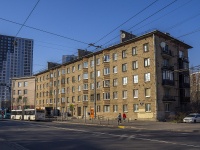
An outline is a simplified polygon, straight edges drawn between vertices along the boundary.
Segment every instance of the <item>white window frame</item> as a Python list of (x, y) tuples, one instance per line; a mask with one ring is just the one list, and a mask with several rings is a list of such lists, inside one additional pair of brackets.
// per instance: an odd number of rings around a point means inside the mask
[(127, 99), (128, 93), (128, 91), (127, 90), (123, 90), (122, 93), (122, 97), (123, 99)]
[(118, 112), (118, 105), (113, 105), (113, 112)]
[(116, 61), (117, 59), (117, 53), (113, 53), (113, 60)]
[(138, 69), (138, 61), (133, 61), (132, 64), (132, 69), (135, 70), (133, 69)]
[(133, 98), (138, 98), (138, 89), (134, 89), (133, 92)]
[(104, 75), (109, 75), (110, 73), (110, 68), (104, 68)]
[(104, 55), (103, 60), (105, 62), (110, 62), (110, 55), (106, 54), (108, 55)]
[(83, 74), (83, 79), (88, 79), (88, 74), (89, 73), (85, 72)]
[(104, 105), (104, 112), (110, 112), (110, 105)]
[(126, 72), (127, 70), (127, 63), (123, 64), (122, 65), (122, 72)]
[(107, 92), (103, 93), (103, 99), (106, 100), (110, 100), (110, 92)]
[(122, 52), (122, 59), (127, 57), (127, 53), (126, 52), (128, 51), (124, 50)]
[(113, 80), (113, 86), (118, 86), (118, 79), (116, 78), (114, 79)]
[(144, 76), (144, 80), (145, 82), (149, 82), (150, 80), (150, 73), (145, 73)]
[(123, 112), (128, 112), (128, 104), (124, 104), (123, 107)]
[(122, 77), (122, 83), (123, 85), (127, 85), (128, 83), (128, 77)]
[(100, 77), (100, 70), (97, 70), (97, 77)]
[(100, 58), (97, 58), (96, 61), (96, 65), (100, 65)]
[(143, 50), (144, 52), (148, 52), (149, 50), (149, 43), (145, 43), (144, 45), (143, 43)]
[[(145, 97), (151, 97), (151, 89), (149, 88), (145, 88)], [(149, 96), (148, 94), (149, 92)]]
[(139, 82), (138, 75), (133, 75), (133, 83), (135, 83), (135, 84)]
[(106, 87), (110, 87), (110, 80), (104, 80), (103, 82), (103, 86)]
[(150, 58), (144, 58), (144, 67), (146, 67), (150, 66)]
[(88, 95), (84, 94), (83, 97), (83, 101), (88, 101)]
[(151, 112), (151, 104), (150, 103), (146, 103), (145, 106), (145, 112)]
[(139, 104), (133, 104), (133, 111), (135, 112), (139, 112)]
[(132, 56), (137, 55), (137, 47), (132, 47)]
[(117, 66), (113, 66), (113, 73), (116, 74), (117, 72)]
[(115, 91), (113, 93), (113, 99), (118, 99), (118, 93), (119, 92)]
[(84, 62), (83, 63), (83, 68), (88, 68), (88, 62), (86, 61)]
[(88, 90), (88, 85), (89, 84), (85, 83), (83, 85), (83, 90)]

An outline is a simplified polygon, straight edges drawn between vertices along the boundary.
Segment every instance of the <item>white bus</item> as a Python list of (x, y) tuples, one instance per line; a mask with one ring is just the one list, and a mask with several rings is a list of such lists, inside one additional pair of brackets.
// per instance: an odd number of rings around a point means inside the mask
[(16, 120), (14, 119), (18, 120), (22, 120), (23, 116), (22, 118), (22, 110), (11, 110), (11, 119)]
[(24, 112), (24, 120), (35, 120), (39, 121), (40, 120), (45, 120), (45, 109), (41, 109), (40, 107), (40, 109), (36, 108), (37, 109), (25, 109)]
[(33, 120), (37, 120), (37, 121), (41, 120), (45, 120), (45, 109), (40, 109), (42, 108), (38, 109), (37, 108), (35, 109), (24, 109), (24, 113), (23, 110), (12, 110), (11, 113), (11, 119), (18, 120), (24, 120), (22, 119), (26, 120), (30, 120), (29, 121)]

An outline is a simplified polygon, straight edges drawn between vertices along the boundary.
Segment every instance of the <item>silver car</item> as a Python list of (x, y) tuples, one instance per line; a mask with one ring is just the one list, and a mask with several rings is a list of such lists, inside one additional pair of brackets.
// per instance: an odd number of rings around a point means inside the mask
[(193, 114), (190, 114), (183, 119), (183, 122), (187, 123), (188, 122), (192, 123), (191, 122), (197, 123), (195, 122), (200, 122), (200, 114), (196, 113), (191, 113)]

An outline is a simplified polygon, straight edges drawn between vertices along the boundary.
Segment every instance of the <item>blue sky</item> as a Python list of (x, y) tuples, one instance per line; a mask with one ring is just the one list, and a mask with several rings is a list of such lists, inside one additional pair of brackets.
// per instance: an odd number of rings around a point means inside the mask
[[(45, 31), (57, 34), (57, 36), (36, 30), (25, 27), (24, 26), (18, 35), (20, 37), (34, 39), (34, 56), (33, 69), (34, 73), (44, 69), (47, 67), (47, 62), (50, 61), (61, 63), (62, 55), (73, 54), (77, 55), (77, 49), (82, 49), (95, 50), (91, 46), (89, 49), (87, 43), (94, 43), (112, 31), (114, 31), (100, 41), (95, 44), (104, 46), (119, 42), (119, 38), (114, 37), (119, 36), (120, 30), (125, 30), (131, 32), (136, 35), (140, 35), (153, 30), (157, 29), (163, 32), (169, 32), (174, 37), (192, 46), (193, 48), (189, 50), (189, 54), (190, 66), (195, 66), (200, 65), (199, 53), (200, 47), (200, 0), (177, 0), (173, 3), (174, 0), (158, 0), (154, 3), (155, 0), (41, 0), (27, 21), (25, 25), (30, 26)], [(21, 26), (4, 20), (5, 19), (18, 23), (23, 24), (26, 19), (38, 0), (0, 0), (0, 34), (15, 36)], [(137, 15), (135, 15), (150, 4), (153, 3), (150, 7), (146, 9)], [(181, 36), (194, 31), (195, 32), (186, 36)], [(126, 20), (131, 19), (121, 26)], [(76, 40), (77, 41), (69, 40), (68, 38)], [(117, 30), (113, 30), (119, 26), (120, 26)], [(163, 8), (168, 5), (169, 7)]]

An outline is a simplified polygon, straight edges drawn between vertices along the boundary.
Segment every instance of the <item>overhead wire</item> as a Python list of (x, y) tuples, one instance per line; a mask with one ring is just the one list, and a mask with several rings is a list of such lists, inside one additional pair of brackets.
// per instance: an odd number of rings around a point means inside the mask
[[(130, 28), (129, 27), (128, 31), (135, 27), (136, 26), (147, 20), (155, 15), (161, 11), (165, 9), (175, 3), (177, 0), (175, 0), (165, 6), (158, 10), (154, 13), (150, 15), (141, 21), (136, 24)], [(117, 38), (118, 37), (120, 36), (118, 35), (116, 36), (107, 42), (102, 45), (103, 46), (109, 43), (113, 40)]]

